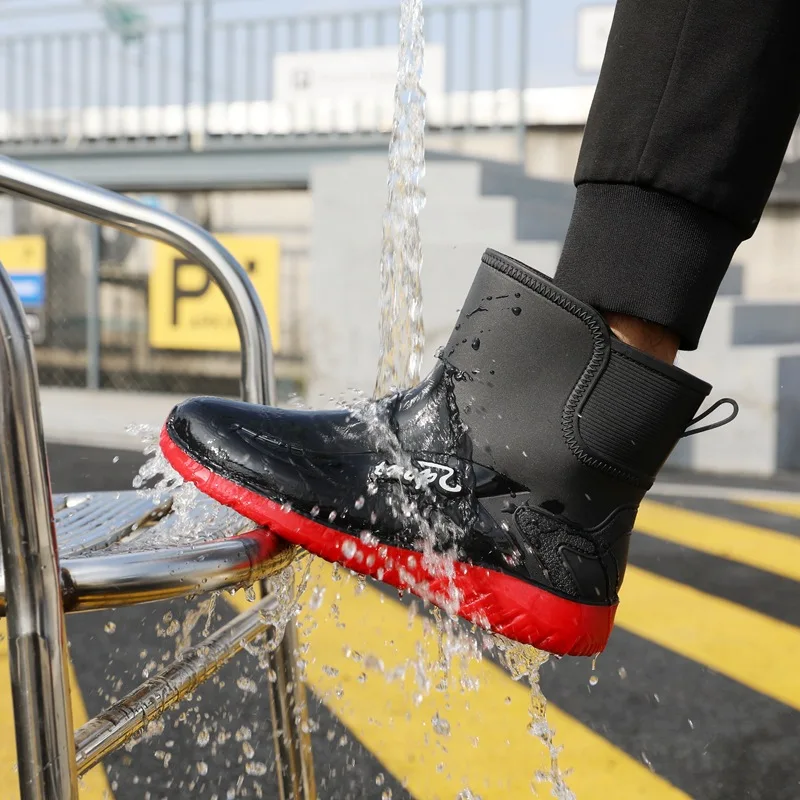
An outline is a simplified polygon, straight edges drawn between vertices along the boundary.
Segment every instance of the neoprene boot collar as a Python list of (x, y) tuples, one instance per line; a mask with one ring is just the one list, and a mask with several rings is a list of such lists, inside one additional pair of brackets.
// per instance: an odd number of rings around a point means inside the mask
[(653, 359), (613, 338), (600, 313), (558, 289), (547, 277), (509, 257), (488, 249), (441, 359), (461, 378), (454, 385), (462, 422), (468, 427), (474, 460), (535, 491), (534, 504), (561, 509), (564, 516), (582, 525), (596, 525), (621, 505), (637, 505), (710, 390), (710, 385), (678, 368)]

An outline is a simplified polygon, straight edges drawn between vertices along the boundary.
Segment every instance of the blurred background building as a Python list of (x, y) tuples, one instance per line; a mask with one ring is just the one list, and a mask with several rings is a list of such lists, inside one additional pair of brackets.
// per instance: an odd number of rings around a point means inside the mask
[[(351, 11), (344, 0), (7, 0), (0, 4), (0, 152), (70, 176), (97, 183), (194, 220), (218, 236), (250, 271), (269, 313), (276, 352), (279, 392), (317, 406), (352, 390), (371, 391), (377, 361), (378, 291), (381, 221), (386, 194), (386, 153), (393, 111), (399, 2), (372, 0)], [(548, 273), (554, 269), (572, 209), (572, 177), (614, 10), (613, 3), (578, 0), (427, 0), (426, 8), (427, 206), (423, 214), (425, 318), (430, 358), (447, 333), (485, 245), (504, 250)], [(182, 393), (235, 393), (239, 369), (236, 332), (219, 291), (199, 269), (168, 249), (74, 221), (55, 211), (0, 197), (0, 259), (12, 275), (27, 309), (44, 385)], [(767, 474), (800, 466), (800, 272), (793, 263), (800, 230), (800, 143), (793, 141), (771, 202), (755, 237), (741, 247), (717, 303), (703, 345), (682, 362), (740, 400), (743, 411), (739, 423), (679, 447), (672, 464), (697, 469)]]

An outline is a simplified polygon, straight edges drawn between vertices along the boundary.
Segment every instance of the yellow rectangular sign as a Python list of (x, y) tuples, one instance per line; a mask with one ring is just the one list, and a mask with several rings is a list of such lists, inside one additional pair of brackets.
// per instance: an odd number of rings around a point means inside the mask
[[(156, 244), (155, 249), (155, 262), (149, 278), (149, 341), (152, 348), (206, 351), (234, 351), (239, 349), (239, 337), (232, 314), (221, 291), (205, 269), (193, 263), (168, 245)], [(278, 350), (280, 345), (279, 293), (280, 279), (280, 241), (276, 238), (229, 235), (215, 237), (246, 269), (262, 302), (269, 321), (274, 350)]]
[(44, 274), (46, 270), (46, 245), (44, 236), (32, 235), (25, 235), (6, 238), (0, 238), (0, 262), (10, 275)]

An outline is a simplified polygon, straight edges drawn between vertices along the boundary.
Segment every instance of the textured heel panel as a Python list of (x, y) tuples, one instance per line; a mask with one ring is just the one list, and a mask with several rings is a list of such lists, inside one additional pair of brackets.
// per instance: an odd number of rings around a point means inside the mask
[(649, 481), (654, 478), (710, 390), (708, 385), (666, 365), (649, 364), (621, 344), (615, 343), (605, 368), (578, 411), (578, 445), (583, 444), (593, 455)]

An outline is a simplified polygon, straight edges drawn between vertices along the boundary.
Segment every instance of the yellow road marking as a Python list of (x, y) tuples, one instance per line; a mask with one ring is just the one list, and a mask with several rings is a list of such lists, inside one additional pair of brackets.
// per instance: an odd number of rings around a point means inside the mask
[[(550, 771), (545, 747), (527, 733), (529, 691), (488, 660), (471, 662), (468, 675), (480, 683), (477, 691), (441, 693), (434, 690), (414, 703), (418, 691), (414, 668), (407, 668), (404, 678), (389, 681), (374, 668), (381, 661), (386, 673), (409, 660), (422, 659), (422, 663), (433, 664), (437, 659), (436, 637), (425, 633), (421, 617), (411, 619), (407, 609), (368, 586), (356, 597), (354, 580), (333, 581), (330, 566), (319, 561), (310, 585), (326, 591), (323, 608), (300, 619), (301, 639), (309, 644), (307, 676), (310, 687), (374, 755), (419, 800), (450, 800), (467, 787), (484, 799), (532, 797), (531, 780), (537, 770)], [(573, 769), (566, 782), (581, 800), (677, 800), (688, 796), (551, 704), (548, 710), (549, 722), (556, 732), (556, 743), (565, 747), (560, 758), (562, 770)], [(450, 736), (439, 736), (431, 726), (435, 713), (449, 721)], [(361, 661), (345, 654), (347, 647), (362, 655)], [(549, 788), (539, 785), (539, 796), (549, 796)], [(339, 614), (331, 615), (331, 602), (337, 605)], [(242, 596), (231, 601), (242, 609)], [(442, 675), (430, 675), (435, 685)]]
[(616, 619), (618, 625), (641, 637), (705, 665), (761, 693), (800, 710), (800, 681), (797, 676), (797, 665), (800, 661), (800, 628), (788, 624), (731, 602), (633, 567), (629, 566), (621, 593), (621, 601)]
[(637, 530), (652, 536), (777, 574), (800, 582), (800, 538), (751, 525), (646, 500), (641, 506), (635, 526)]
[[(16, 746), (14, 728), (8, 652), (7, 627), (5, 619), (0, 619), (0, 717), (5, 723), (0, 734), (0, 783), (3, 787), (2, 796), (4, 800), (19, 800), (18, 775), (16, 769)], [(80, 780), (80, 800), (114, 800), (103, 765), (98, 765)], [(73, 667), (69, 662), (69, 675), (71, 690), (71, 700), (74, 726), (78, 727), (89, 720)]]
[(787, 516), (800, 517), (800, 500), (796, 501), (788, 500), (777, 500), (757, 499), (743, 498), (736, 501), (739, 504), (753, 507), (779, 514)]

